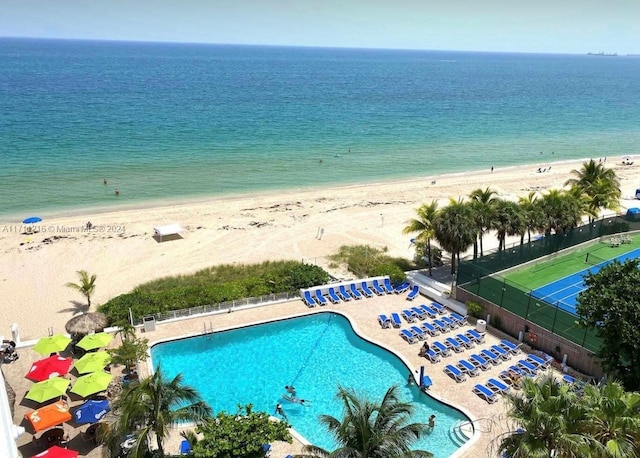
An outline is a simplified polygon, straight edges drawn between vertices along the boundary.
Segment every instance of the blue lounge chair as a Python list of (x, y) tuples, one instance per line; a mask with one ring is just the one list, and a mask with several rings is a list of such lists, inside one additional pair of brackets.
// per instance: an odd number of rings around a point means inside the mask
[(436, 336), (440, 334), (440, 333), (434, 326), (429, 323), (426, 323), (426, 322), (421, 324), (422, 329), (426, 332), (432, 336)]
[(311, 295), (310, 291), (306, 290), (308, 291), (304, 291), (303, 300), (308, 307), (315, 307), (316, 305), (316, 303)]
[(385, 315), (379, 315), (378, 317), (378, 321), (381, 327), (381, 328), (385, 329), (390, 327), (391, 325), (391, 320)]
[(384, 281), (384, 285), (385, 289), (388, 294), (394, 293), (394, 289), (389, 278), (385, 278)]
[(509, 386), (506, 385), (500, 381), (494, 378), (490, 378), (486, 383), (486, 386), (493, 390), (494, 391), (499, 393), (503, 393), (509, 390)]
[(534, 376), (536, 375), (538, 370), (538, 366), (533, 365), (532, 363), (527, 360), (523, 359), (518, 361), (517, 366), (521, 369), (528, 373), (529, 375)]
[(425, 389), (429, 389), (433, 384), (432, 380), (431, 379), (428, 375), (424, 375), (426, 376), (423, 376), (421, 381), (420, 384), (420, 388)]
[(446, 323), (439, 319), (436, 319), (432, 321), (433, 325), (442, 332), (448, 332), (450, 329), (448, 325)]
[(443, 314), (446, 312), (446, 308), (443, 305), (436, 302), (432, 302), (431, 305), (439, 314)]
[(576, 383), (576, 379), (573, 377), (567, 374), (563, 374), (562, 379), (565, 383), (571, 384)]
[(400, 294), (406, 292), (410, 287), (411, 286), (409, 282), (405, 282), (397, 286), (394, 291), (396, 294)]
[(347, 291), (344, 285), (340, 285), (337, 293), (340, 298), (344, 301), (350, 301), (352, 298)]
[(483, 343), (485, 338), (485, 336), (474, 329), (468, 329), (465, 334), (471, 339), (475, 341), (477, 343)]
[(386, 293), (386, 291), (381, 287), (376, 279), (374, 279), (372, 283), (372, 287), (374, 292), (379, 295), (385, 295)]
[(483, 370), (487, 370), (491, 367), (491, 363), (488, 361), (483, 357), (477, 354), (471, 354), (469, 357), (472, 363)]
[(513, 366), (509, 366), (508, 370), (503, 371), (499, 373), (499, 378), (506, 382), (511, 384), (513, 381), (510, 372), (514, 373), (520, 377), (525, 377), (529, 375), (528, 373), (521, 368), (515, 365), (511, 365)]
[(468, 324), (466, 315), (465, 317), (455, 312), (451, 312), (450, 317), (456, 321), (461, 326)]
[(328, 290), (328, 296), (332, 303), (333, 302), (334, 304), (340, 302), (340, 299), (335, 292), (333, 288), (330, 287)]
[(396, 313), (392, 313), (391, 316), (391, 322), (393, 327), (395, 328), (399, 328), (402, 326), (402, 322), (399, 315)]
[(442, 316), (440, 319), (451, 329), (455, 329), (459, 327), (459, 324), (454, 320), (446, 316)]
[(414, 300), (415, 298), (419, 293), (419, 286), (415, 285), (412, 290), (408, 294), (406, 299), (410, 301)]
[(263, 450), (264, 456), (266, 457), (270, 456), (271, 446), (270, 444), (263, 444), (262, 448)]
[(441, 360), (440, 356), (432, 349), (431, 348), (425, 353), (425, 357), (431, 361), (429, 362), (436, 363), (441, 361)]
[(445, 344), (455, 352), (459, 353), (465, 350), (464, 349), (462, 345), (455, 339), (451, 337), (447, 337), (445, 340)]
[(420, 309), (422, 309), (429, 317), (433, 319), (434, 318), (437, 316), (437, 311), (431, 307), (428, 306), (424, 304), (422, 304), (421, 306), (420, 304)]
[(448, 357), (451, 353), (449, 348), (439, 341), (433, 341), (431, 345), (431, 348), (438, 354), (444, 357)]
[(466, 380), (466, 378), (465, 374), (456, 367), (452, 365), (446, 365), (443, 371), (450, 376), (455, 379), (458, 383), (462, 382)]
[(553, 359), (548, 359), (546, 360), (538, 356), (533, 354), (529, 354), (527, 358), (528, 359), (533, 362), (544, 368), (548, 368), (549, 367), (552, 360)]
[(500, 340), (502, 341), (498, 344), (506, 350), (510, 352), (514, 355), (517, 355), (520, 351), (520, 345), (517, 345), (507, 340)]
[(409, 323), (413, 323), (416, 322), (416, 318), (412, 311), (407, 309), (406, 309), (402, 311), (402, 315), (405, 320)]
[(413, 333), (406, 329), (401, 329), (399, 333), (400, 336), (406, 341), (411, 344), (413, 344), (417, 342), (417, 340)]
[(180, 445), (180, 449), (179, 451), (180, 455), (184, 455), (192, 453), (192, 449), (190, 444), (188, 440), (185, 439), (181, 441)]
[(360, 289), (365, 296), (369, 298), (372, 297), (373, 297), (373, 293), (369, 288), (366, 281), (362, 281), (364, 282), (361, 282)]
[(420, 328), (417, 326), (411, 326), (410, 329), (419, 340), (424, 340), (427, 338), (427, 334)]
[(320, 291), (319, 289), (315, 291), (315, 297), (316, 301), (319, 305), (323, 306), (327, 304), (327, 302), (326, 298), (322, 295), (321, 290)]
[(482, 384), (478, 384), (473, 387), (473, 392), (491, 404), (496, 402), (498, 399), (497, 394)]
[(491, 362), (491, 363), (495, 365), (499, 364), (500, 360), (500, 357), (491, 351), (487, 349), (484, 349), (480, 351), (480, 355)]
[(511, 357), (511, 353), (506, 350), (498, 345), (491, 345), (490, 350), (496, 354), (505, 361), (510, 359)]
[(471, 377), (478, 376), (479, 372), (478, 367), (475, 366), (470, 362), (465, 359), (461, 359), (457, 364), (458, 368), (466, 373)]
[(423, 320), (426, 319), (426, 313), (421, 309), (417, 307), (412, 307), (411, 310), (414, 314), (419, 320)]
[(458, 341), (468, 349), (473, 348), (475, 347), (475, 343), (465, 335), (463, 334), (458, 334), (455, 336)]
[(362, 295), (354, 283), (351, 283), (349, 286), (349, 290), (351, 294), (354, 299), (361, 299), (362, 297)]

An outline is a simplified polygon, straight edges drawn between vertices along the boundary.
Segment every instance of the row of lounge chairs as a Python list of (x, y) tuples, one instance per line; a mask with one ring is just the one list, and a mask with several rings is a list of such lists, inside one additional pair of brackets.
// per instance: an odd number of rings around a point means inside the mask
[(342, 301), (347, 302), (352, 300), (358, 300), (364, 297), (369, 298), (375, 294), (380, 296), (393, 293), (398, 294), (405, 292), (412, 286), (407, 282), (395, 288), (393, 287), (389, 278), (385, 278), (382, 282), (375, 278), (369, 286), (368, 281), (355, 282), (348, 285), (340, 285), (336, 287), (329, 287), (325, 295), (320, 288), (312, 292), (309, 290), (304, 291), (302, 298), (305, 304), (309, 307), (321, 306), (326, 305), (330, 302), (335, 304)]
[(494, 359), (496, 354), (507, 355), (507, 359), (516, 354), (520, 351), (519, 347), (507, 340), (503, 340), (499, 344), (490, 346), (492, 351), (484, 349), (477, 353), (472, 354), (468, 359), (460, 359), (456, 365), (448, 365), (444, 368), (444, 372), (458, 382), (466, 381), (466, 376), (474, 377), (479, 375), (481, 370), (485, 371), (501, 360)]

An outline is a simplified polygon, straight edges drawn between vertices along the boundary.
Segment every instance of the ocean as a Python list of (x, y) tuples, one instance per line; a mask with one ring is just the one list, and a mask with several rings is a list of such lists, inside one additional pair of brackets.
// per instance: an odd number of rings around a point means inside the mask
[(384, 181), (539, 162), (640, 153), (640, 58), (628, 56), (553, 55), (215, 45), (20, 39), (1, 38), (0, 51), (0, 218), (13, 221), (34, 215), (42, 216), (218, 196)]

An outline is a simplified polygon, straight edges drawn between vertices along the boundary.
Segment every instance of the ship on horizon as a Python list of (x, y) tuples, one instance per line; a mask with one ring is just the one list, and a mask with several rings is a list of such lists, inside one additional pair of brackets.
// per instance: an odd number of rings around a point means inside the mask
[(600, 52), (596, 53), (592, 52), (590, 52), (586, 54), (592, 56), (602, 56), (615, 57), (619, 55), (616, 53), (610, 53)]

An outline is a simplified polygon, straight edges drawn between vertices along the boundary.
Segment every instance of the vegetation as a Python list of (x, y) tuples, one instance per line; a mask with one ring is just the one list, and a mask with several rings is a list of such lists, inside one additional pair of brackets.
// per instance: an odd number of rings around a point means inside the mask
[(281, 261), (250, 265), (222, 265), (204, 269), (194, 274), (162, 278), (137, 287), (133, 292), (121, 295), (100, 306), (99, 310), (107, 315), (111, 323), (128, 321), (130, 308), (133, 315), (138, 317), (175, 310), (205, 305), (210, 305), (249, 297), (253, 297), (275, 293), (292, 292), (299, 289), (327, 283), (329, 276), (321, 267), (293, 261)]
[(585, 198), (585, 207), (586, 213), (590, 215), (590, 223), (593, 218), (598, 216), (599, 212), (601, 208), (617, 211), (620, 206), (619, 201), (621, 197), (620, 183), (613, 169), (606, 168), (603, 163), (597, 163), (592, 159), (589, 161), (585, 162), (580, 170), (572, 170), (573, 177), (564, 184), (577, 191), (577, 195), (583, 195)]
[(337, 254), (328, 257), (332, 261), (346, 265), (349, 271), (361, 278), (376, 276), (381, 276), (388, 275), (393, 283), (402, 283), (406, 279), (405, 271), (410, 270), (414, 267), (410, 262), (402, 258), (393, 258), (385, 254), (386, 248), (382, 250), (366, 245), (359, 245), (355, 246), (341, 246)]
[(75, 283), (69, 282), (64, 285), (81, 293), (87, 300), (87, 310), (89, 310), (91, 306), (91, 297), (95, 291), (95, 282), (97, 278), (95, 274), (89, 275), (87, 271), (83, 270), (77, 271), (79, 279), (79, 283)]
[(123, 365), (127, 367), (133, 366), (140, 362), (146, 361), (148, 356), (148, 339), (144, 338), (138, 338), (134, 334), (126, 337), (123, 337), (121, 345), (116, 348), (107, 350), (111, 357), (111, 363), (115, 365)]
[(194, 434), (188, 437), (193, 449), (193, 455), (197, 458), (201, 457), (214, 458), (231, 458), (235, 457), (250, 458), (261, 458), (266, 456), (262, 445), (275, 441), (292, 442), (292, 437), (289, 432), (289, 425), (285, 422), (271, 420), (267, 413), (259, 412), (253, 412), (251, 404), (243, 407), (239, 405), (236, 414), (229, 414), (223, 411), (219, 412), (214, 418), (210, 418), (199, 426), (196, 431), (205, 437), (198, 439)]
[(483, 256), (483, 234), (494, 225), (492, 223), (494, 216), (497, 200), (494, 196), (498, 193), (487, 187), (485, 190), (479, 189), (472, 191), (469, 195), (473, 212), (473, 217), (474, 227), (477, 232), (477, 239), (474, 243), (474, 259), (477, 255), (479, 242), (480, 256)]
[(633, 457), (638, 456), (640, 441), (640, 418), (636, 415), (640, 404), (640, 394), (625, 392), (619, 383), (610, 381), (603, 385), (572, 385), (558, 382), (551, 374), (540, 379), (524, 378), (519, 382), (521, 390), (512, 390), (505, 395), (508, 406), (508, 416), (513, 424), (512, 432), (508, 433), (499, 439), (499, 451), (513, 458), (546, 457), (552, 456), (565, 457)]
[(436, 201), (433, 201), (429, 204), (425, 204), (416, 210), (417, 218), (411, 219), (406, 222), (406, 226), (403, 230), (403, 234), (408, 234), (417, 233), (416, 242), (426, 245), (426, 255), (428, 262), (429, 276), (432, 276), (432, 270), (433, 262), (431, 248), (431, 240), (435, 237), (434, 222), (437, 212), (438, 205)]
[(484, 315), (484, 307), (482, 304), (475, 302), (469, 301), (465, 304), (467, 308), (467, 313), (471, 316), (478, 318), (482, 318)]
[(460, 199), (456, 201), (450, 198), (449, 205), (440, 210), (437, 215), (434, 222), (434, 229), (435, 237), (437, 241), (443, 249), (451, 253), (451, 275), (455, 274), (456, 270), (456, 262), (459, 262), (460, 253), (468, 249), (476, 241), (476, 229), (474, 228), (473, 221), (474, 216), (472, 206)]
[(133, 434), (136, 440), (135, 444), (128, 456), (135, 458), (143, 458), (149, 453), (151, 440), (155, 437), (155, 449), (154, 456), (161, 458), (165, 457), (164, 448), (164, 443), (169, 433), (169, 428), (176, 426), (182, 422), (193, 422), (200, 424), (212, 413), (211, 408), (201, 400), (196, 390), (183, 384), (181, 373), (171, 380), (164, 379), (162, 368), (158, 367), (152, 376), (137, 382), (131, 382), (111, 406), (116, 417), (115, 421), (109, 425), (102, 437), (106, 453), (110, 456), (118, 456), (118, 445), (128, 434)]
[(305, 447), (303, 456), (319, 458), (337, 457), (356, 458), (367, 458), (376, 457), (393, 458), (432, 457), (430, 452), (419, 450), (411, 450), (411, 445), (424, 434), (428, 431), (428, 425), (419, 423), (407, 423), (413, 413), (413, 408), (411, 404), (401, 402), (398, 396), (398, 386), (392, 386), (386, 393), (380, 404), (359, 397), (351, 390), (339, 387), (337, 396), (344, 404), (344, 418), (340, 420), (328, 415), (321, 415), (320, 419), (340, 446), (337, 450), (330, 452), (319, 447), (311, 445)]
[(616, 261), (604, 267), (597, 274), (588, 274), (585, 280), (587, 289), (580, 293), (577, 299), (577, 312), (582, 324), (594, 328), (598, 337), (603, 341), (599, 354), (605, 371), (613, 374), (622, 381), (627, 389), (634, 390), (640, 389), (640, 295), (638, 295), (638, 286), (640, 282), (640, 258), (620, 263)]

